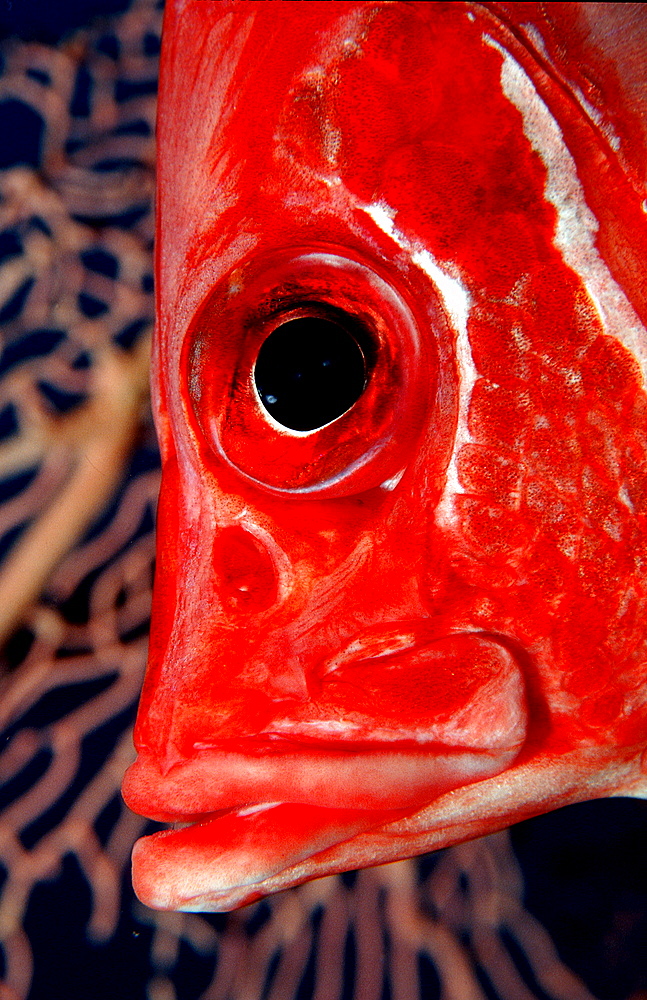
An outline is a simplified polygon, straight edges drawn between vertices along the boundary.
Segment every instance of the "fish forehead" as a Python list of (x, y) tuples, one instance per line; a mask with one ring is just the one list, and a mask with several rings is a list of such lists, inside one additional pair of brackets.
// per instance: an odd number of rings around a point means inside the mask
[[(488, 261), (497, 257), (483, 241), (489, 216), (503, 215), (512, 198), (521, 194), (539, 232), (550, 226), (550, 208), (544, 205), (541, 169), (523, 137), (520, 118), (501, 93), (499, 54), (484, 43), (483, 25), (472, 24), (463, 5), (336, 4), (334, 8), (309, 3), (307, 16), (294, 17), (284, 4), (256, 5), (249, 15), (240, 9), (203, 13), (199, 5), (184, 5), (176, 15), (179, 47), (195, 56), (197, 71), (189, 86), (183, 78), (169, 80), (167, 97), (168, 147), (172, 149), (177, 111), (192, 116), (198, 131), (191, 138), (192, 157), (174, 157), (173, 178), (165, 185), (165, 162), (160, 165), (162, 212), (177, 238), (169, 242), (182, 248), (194, 281), (204, 255), (210, 258), (209, 282), (213, 282), (215, 259), (221, 268), (260, 247), (263, 239), (293, 241), (317, 223), (317, 239), (336, 238), (365, 247), (376, 239), (375, 226), (364, 216), (372, 204), (384, 201), (406, 233), (436, 255), (445, 242), (454, 266), (463, 256), (456, 237), (479, 236)], [(180, 261), (170, 254), (168, 272), (181, 272)], [(160, 129), (164, 143), (165, 115), (161, 114)], [(218, 58), (227, 45), (228, 59)], [(160, 261), (164, 280), (167, 260)]]
[[(169, 154), (160, 164), (160, 214), (166, 229), (159, 279), (163, 290), (159, 341), (163, 350), (169, 331), (179, 329), (167, 347), (176, 360), (182, 333), (201, 299), (223, 273), (249, 255), (262, 252), (264, 243), (291, 243), (330, 239), (348, 247), (374, 248), (394, 266), (423, 249), (467, 286), (502, 299), (522, 277), (543, 264), (558, 237), (594, 241), (599, 223), (587, 208), (582, 185), (566, 178), (576, 170), (560, 130), (521, 66), (495, 41), (493, 23), (464, 4), (308, 4), (308, 13), (295, 18), (288, 4), (183, 4), (170, 9), (169, 28), (177, 38), (176, 45), (196, 67), (192, 76), (167, 73), (159, 127), (162, 146)], [(179, 141), (174, 125), (178, 114), (192, 117), (191, 153), (172, 151)], [(400, 254), (380, 240), (373, 221), (383, 220), (400, 235)], [(570, 204), (555, 221), (555, 188)], [(581, 246), (569, 254), (561, 247), (567, 265), (586, 254)], [(628, 346), (637, 356), (643, 349), (635, 335)], [(635, 319), (620, 326), (635, 328)]]
[[(412, 808), (439, 795), (444, 806), (409, 823), (407, 836), (425, 838), (440, 820), (459, 828), (475, 805), (461, 794), (448, 808), (446, 768), (458, 767), (464, 785), (483, 777), (484, 811), (511, 818), (539, 808), (550, 787), (561, 802), (587, 791), (576, 748), (604, 748), (597, 790), (607, 791), (639, 742), (644, 710), (645, 402), (642, 390), (645, 340), (634, 260), (623, 241), (636, 216), (635, 193), (580, 107), (562, 106), (559, 90), (485, 9), (469, 4), (307, 4), (298, 19), (291, 4), (182, 3), (169, 7), (161, 112), (159, 299), (155, 385), (165, 464), (160, 511), (160, 558), (150, 664), (136, 735), (153, 816), (210, 812), (247, 802), (299, 801), (356, 809), (355, 789), (366, 782), (364, 808)], [(324, 268), (340, 254), (394, 288), (413, 313), (429, 387), (428, 405), (386, 482), (357, 497), (274, 496), (233, 472), (210, 448), (195, 413), (204, 405), (193, 345), (202, 325), (237, 296), (253, 301), (260, 271), (287, 250), (317, 251)], [(314, 763), (307, 741), (390, 741), (437, 744), (435, 777), (424, 785), (416, 755), (384, 757), (384, 773), (402, 773), (409, 797), (385, 781), (377, 798), (375, 775), (346, 758), (336, 778), (332, 762)], [(241, 615), (231, 601), (230, 565), (243, 559), (257, 583), (255, 615)], [(362, 864), (371, 853), (365, 827), (382, 822), (375, 812), (360, 822), (340, 820)], [(518, 760), (495, 786), (474, 762), (485, 749), (504, 768), (526, 740)], [(294, 738), (302, 748), (279, 765), (266, 736)], [(605, 186), (620, 207), (615, 229), (596, 188)], [(446, 764), (441, 748), (449, 742), (465, 751), (465, 764)], [(174, 127), (179, 117), (192, 122), (190, 143)], [(190, 77), (178, 72), (179, 52), (193, 63)], [(523, 787), (534, 768), (538, 777), (524, 804)], [(282, 807), (257, 821), (281, 824)]]

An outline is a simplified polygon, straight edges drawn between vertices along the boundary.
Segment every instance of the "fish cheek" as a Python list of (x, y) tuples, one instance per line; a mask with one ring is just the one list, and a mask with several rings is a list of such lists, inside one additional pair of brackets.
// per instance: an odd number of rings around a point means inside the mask
[(162, 491), (159, 553), (153, 616), (155, 635), (136, 736), (138, 747), (192, 758), (198, 745), (207, 746), (220, 739), (243, 738), (267, 729), (279, 704), (307, 700), (310, 677), (320, 663), (330, 659), (364, 623), (378, 621), (395, 606), (394, 617), (407, 617), (420, 563), (422, 524), (417, 504), (406, 504), (407, 483), (392, 491), (377, 487), (355, 497), (320, 499), (274, 497), (243, 481), (225, 462), (203, 450), (201, 466), (190, 474), (175, 463), (166, 464)]

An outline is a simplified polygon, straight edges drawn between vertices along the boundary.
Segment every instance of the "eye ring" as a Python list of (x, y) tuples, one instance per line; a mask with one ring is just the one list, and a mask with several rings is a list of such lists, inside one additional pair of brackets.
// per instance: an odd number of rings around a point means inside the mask
[[(371, 267), (335, 252), (274, 253), (271, 260), (255, 261), (229, 275), (213, 291), (198, 312), (188, 335), (185, 365), (190, 397), (199, 427), (212, 452), (251, 484), (275, 495), (341, 496), (362, 492), (400, 473), (404, 456), (421, 429), (434, 388), (437, 365), (422, 348), (421, 337), (411, 309), (401, 294)], [(364, 386), (349, 405), (314, 427), (302, 429), (282, 425), (265, 406), (254, 375), (263, 347), (277, 330), (302, 319), (335, 325), (346, 330), (358, 345), (364, 370)]]

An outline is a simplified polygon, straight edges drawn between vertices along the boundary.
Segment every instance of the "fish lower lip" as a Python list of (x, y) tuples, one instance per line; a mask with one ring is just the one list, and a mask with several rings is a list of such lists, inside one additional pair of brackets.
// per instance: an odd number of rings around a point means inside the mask
[(255, 899), (254, 884), (332, 846), (379, 825), (398, 819), (404, 813), (391, 810), (342, 810), (281, 803), (262, 803), (255, 807), (231, 811), (212, 819), (157, 833), (137, 840), (133, 852), (133, 885), (140, 900), (152, 908), (202, 912), (225, 910)]

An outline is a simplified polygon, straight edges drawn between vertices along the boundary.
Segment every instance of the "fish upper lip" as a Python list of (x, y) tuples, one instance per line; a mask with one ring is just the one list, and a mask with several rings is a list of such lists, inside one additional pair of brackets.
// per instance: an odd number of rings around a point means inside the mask
[(494, 754), (440, 747), (404, 751), (389, 748), (363, 753), (305, 755), (297, 750), (293, 755), (253, 758), (246, 754), (215, 751), (201, 754), (199, 759), (176, 765), (165, 775), (161, 774), (155, 761), (143, 754), (125, 775), (123, 791), (126, 802), (133, 811), (159, 821), (201, 823), (267, 802), (269, 790), (274, 802), (363, 811), (388, 808), (414, 811), (446, 791), (499, 773), (509, 767), (520, 751), (520, 744)]

